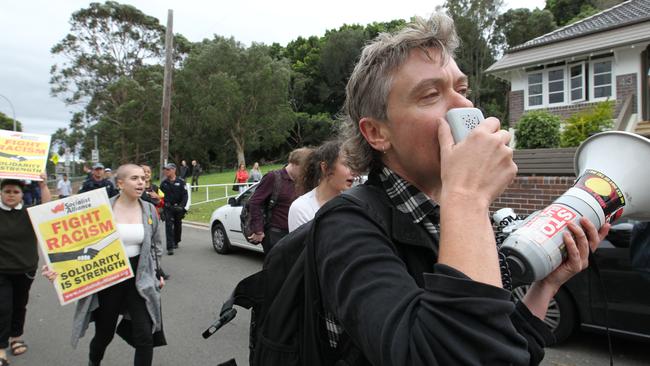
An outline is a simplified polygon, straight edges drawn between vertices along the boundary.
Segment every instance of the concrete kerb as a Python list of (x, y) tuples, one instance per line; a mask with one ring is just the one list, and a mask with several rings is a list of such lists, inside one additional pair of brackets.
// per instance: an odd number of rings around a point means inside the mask
[(209, 230), (210, 228), (209, 224), (207, 223), (192, 221), (183, 220), (183, 225), (185, 225), (200, 229)]

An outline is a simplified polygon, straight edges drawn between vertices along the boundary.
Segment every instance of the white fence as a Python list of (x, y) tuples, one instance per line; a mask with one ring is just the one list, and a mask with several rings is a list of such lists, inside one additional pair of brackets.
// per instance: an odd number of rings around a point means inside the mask
[[(232, 183), (228, 183), (226, 184), (218, 184), (196, 185), (192, 186), (187, 183), (188, 199), (188, 203), (186, 207), (188, 210), (190, 206), (198, 205), (221, 200), (226, 200), (239, 194), (239, 192), (233, 190), (233, 186), (240, 184)], [(205, 188), (205, 192), (199, 192), (201, 188)], [(247, 187), (254, 183), (247, 183), (246, 186)]]

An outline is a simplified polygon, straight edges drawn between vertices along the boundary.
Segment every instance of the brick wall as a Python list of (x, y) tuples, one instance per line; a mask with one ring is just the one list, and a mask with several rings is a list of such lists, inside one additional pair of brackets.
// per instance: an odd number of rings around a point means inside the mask
[(552, 202), (574, 184), (575, 177), (535, 176), (518, 176), (502, 195), (497, 198), (490, 208), (492, 213), (499, 209), (507, 207), (512, 208), (517, 214), (524, 215), (528, 215), (537, 210), (542, 209)]
[(509, 126), (514, 127), (517, 121), (520, 119), (524, 112), (524, 90), (519, 90), (515, 91), (509, 91)]
[[(629, 95), (637, 95), (637, 76), (636, 72), (631, 74), (619, 75), (616, 78), (616, 95), (617, 99), (616, 103), (615, 116), (618, 116), (618, 114), (626, 97)], [(632, 98), (632, 113), (638, 113), (637, 104), (637, 98)]]

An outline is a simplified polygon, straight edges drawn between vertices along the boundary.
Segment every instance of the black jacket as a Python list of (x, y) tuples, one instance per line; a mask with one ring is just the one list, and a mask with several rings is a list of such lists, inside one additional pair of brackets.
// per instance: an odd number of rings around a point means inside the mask
[(175, 205), (185, 207), (188, 200), (188, 194), (186, 188), (185, 181), (181, 178), (177, 176), (175, 180), (171, 182), (167, 179), (161, 183), (160, 188), (166, 196), (164, 198), (166, 207)]
[(109, 198), (115, 196), (120, 192), (116, 189), (111, 181), (107, 179), (103, 179), (98, 181), (91, 177), (84, 181), (81, 188), (79, 189), (79, 193), (87, 192), (93, 190), (106, 187), (107, 192)]
[[(414, 224), (410, 216), (395, 209), (382, 188), (376, 188), (378, 198), (390, 212), (374, 215), (370, 211), (351, 204), (322, 216), (314, 232), (316, 265), (325, 312), (333, 314), (345, 330), (343, 344), (346, 336), (360, 349), (365, 358), (360, 364), (390, 365), (537, 365), (543, 357), (545, 344), (554, 342), (553, 335), (541, 320), (534, 317), (523, 304), (515, 305), (510, 299), (510, 291), (473, 281), (462, 273), (450, 267), (436, 263), (438, 245), (421, 225)], [(391, 217), (390, 221), (377, 223), (377, 217)], [(370, 180), (369, 185), (380, 186), (379, 182)]]
[(181, 165), (180, 168), (180, 177), (185, 180), (189, 175), (189, 168), (190, 167)]

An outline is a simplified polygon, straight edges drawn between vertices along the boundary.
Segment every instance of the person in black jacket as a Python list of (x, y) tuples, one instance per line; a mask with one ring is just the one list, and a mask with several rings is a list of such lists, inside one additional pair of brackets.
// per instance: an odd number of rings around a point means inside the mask
[(191, 181), (192, 191), (198, 191), (198, 187), (194, 187), (199, 185), (199, 178), (203, 171), (201, 166), (196, 160), (192, 160), (192, 164)]
[(190, 169), (185, 160), (183, 160), (181, 161), (180, 172), (180, 176), (183, 180), (187, 181), (187, 179), (190, 175)]
[(470, 107), (468, 77), (461, 72), (452, 56), (458, 43), (452, 19), (442, 14), (434, 14), (428, 19), (418, 18), (395, 34), (382, 34), (364, 48), (347, 85), (344, 109), (346, 147), (350, 166), (355, 171), (370, 171), (368, 183), (355, 189), (379, 190), (378, 198), (391, 213), (391, 219), (379, 224), (371, 218), (373, 213), (351, 204), (321, 214), (313, 227), (314, 257), (323, 307), (323, 324), (329, 337), (328, 348), (348, 360), (353, 348), (361, 352), (355, 364), (391, 365), (537, 365), (543, 357), (543, 347), (554, 341), (552, 334), (543, 322), (549, 301), (564, 282), (587, 266), (589, 249), (594, 249), (610, 228), (606, 224), (600, 232), (587, 220), (581, 220), (581, 225), (569, 224), (570, 234), (563, 236), (569, 258), (545, 279), (533, 284), (522, 303), (514, 304), (502, 284), (508, 273), (501, 273), (500, 258), (489, 218), (489, 207), (515, 177), (517, 169), (508, 146), (511, 134), (501, 130), (497, 118), (486, 118), (463, 142), (454, 143), (445, 115), (450, 108)]
[(93, 167), (92, 174), (89, 178), (84, 181), (81, 188), (79, 189), (79, 193), (87, 192), (96, 189), (105, 188), (109, 197), (113, 197), (119, 193), (118, 191), (110, 180), (105, 178), (105, 169), (102, 163), (96, 163)]
[(173, 163), (169, 163), (164, 166), (164, 172), (166, 179), (161, 183), (160, 188), (164, 194), (164, 206), (163, 210), (165, 218), (166, 239), (168, 255), (173, 255), (176, 248), (181, 240), (182, 230), (182, 220), (186, 213), (185, 207), (188, 200), (188, 195), (185, 182), (182, 178), (176, 176), (176, 165)]

